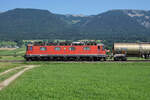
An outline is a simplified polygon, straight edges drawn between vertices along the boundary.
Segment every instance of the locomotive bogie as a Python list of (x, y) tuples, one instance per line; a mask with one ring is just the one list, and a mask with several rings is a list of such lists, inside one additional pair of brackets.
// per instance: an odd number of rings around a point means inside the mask
[(106, 61), (106, 56), (104, 55), (61, 55), (63, 56), (59, 55), (48, 55), (44, 56), (36, 55), (26, 55), (25, 58), (27, 61), (102, 61), (100, 60)]

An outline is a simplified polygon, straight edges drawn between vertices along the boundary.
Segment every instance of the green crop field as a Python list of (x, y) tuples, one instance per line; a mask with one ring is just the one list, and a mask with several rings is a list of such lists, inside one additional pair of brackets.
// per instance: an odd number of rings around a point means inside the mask
[(41, 66), (36, 68), (35, 68), (26, 72), (21, 76), (17, 80), (0, 92), (0, 100), (149, 100), (150, 98), (150, 63), (46, 63), (48, 62), (42, 63), (36, 63), (36, 62), (33, 64), (37, 64)]

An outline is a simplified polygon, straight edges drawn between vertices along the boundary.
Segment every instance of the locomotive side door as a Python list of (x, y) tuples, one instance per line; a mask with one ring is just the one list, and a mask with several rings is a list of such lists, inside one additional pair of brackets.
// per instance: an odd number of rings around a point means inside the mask
[(100, 53), (101, 47), (102, 46), (98, 45), (98, 55)]

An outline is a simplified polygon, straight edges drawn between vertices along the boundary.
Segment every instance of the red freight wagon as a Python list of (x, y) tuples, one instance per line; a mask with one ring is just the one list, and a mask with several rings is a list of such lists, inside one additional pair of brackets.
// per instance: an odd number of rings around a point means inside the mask
[(106, 60), (106, 51), (104, 49), (104, 45), (102, 44), (86, 45), (88, 44), (80, 45), (71, 44), (69, 45), (58, 45), (60, 44), (52, 45), (36, 45), (32, 44), (34, 45), (29, 45), (27, 46), (27, 50), (25, 55), (25, 59), (28, 61), (36, 61), (41, 60), (52, 61), (50, 60), (55, 61), (68, 61), (72, 60), (79, 61), (85, 60), (88, 61), (100, 61), (101, 59)]

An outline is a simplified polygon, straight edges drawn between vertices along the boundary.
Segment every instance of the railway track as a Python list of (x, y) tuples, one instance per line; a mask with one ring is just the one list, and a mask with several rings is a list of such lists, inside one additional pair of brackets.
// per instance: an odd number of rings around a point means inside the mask
[(16, 63), (23, 62), (27, 62), (24, 60), (0, 60), (0, 62), (9, 62)]
[[(109, 62), (112, 63), (110, 62), (115, 63), (121, 63), (134, 62), (150, 62), (150, 60), (134, 60), (120, 61), (109, 60), (105, 61), (40, 61), (40, 62), (44, 62), (42, 63), (47, 62), (58, 63), (56, 62), (61, 63), (101, 63), (101, 62), (105, 63)], [(28, 63), (33, 62), (37, 62), (39, 61), (32, 61), (18, 60), (0, 60), (0, 62), (4, 62), (17, 63), (30, 62)]]

